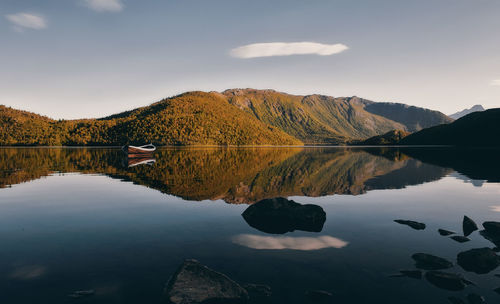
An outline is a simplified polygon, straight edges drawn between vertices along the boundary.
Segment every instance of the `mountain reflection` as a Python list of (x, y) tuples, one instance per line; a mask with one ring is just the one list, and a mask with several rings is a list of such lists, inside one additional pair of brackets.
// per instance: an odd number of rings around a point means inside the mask
[[(453, 171), (449, 161), (442, 167), (439, 161), (432, 160), (430, 154), (407, 153), (403, 150), (395, 149), (329, 148), (169, 148), (159, 149), (152, 159), (145, 159), (138, 163), (134, 161), (129, 162), (119, 149), (65, 148), (2, 148), (0, 152), (0, 188), (33, 180), (56, 173), (78, 172), (85, 174), (100, 174), (146, 186), (188, 200), (211, 200), (222, 199), (229, 203), (243, 203), (250, 204), (266, 198), (297, 196), (310, 196), (314, 197), (336, 194), (347, 194), (358, 195), (374, 189), (395, 189), (440, 179)], [(413, 155), (435, 165), (430, 165), (407, 155)]]

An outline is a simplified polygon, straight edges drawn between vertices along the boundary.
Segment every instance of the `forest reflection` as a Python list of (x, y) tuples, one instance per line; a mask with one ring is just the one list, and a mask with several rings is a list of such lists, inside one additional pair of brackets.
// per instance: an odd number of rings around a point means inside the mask
[(94, 148), (1, 148), (0, 153), (0, 188), (31, 181), (57, 173), (99, 174), (145, 186), (188, 200), (214, 200), (221, 199), (229, 203), (243, 203), (250, 204), (266, 198), (296, 196), (310, 196), (314, 197), (336, 194), (345, 194), (358, 195), (374, 189), (395, 189), (440, 179), (453, 171), (452, 169), (422, 162), (397, 149), (327, 148), (160, 148), (151, 159), (130, 160), (118, 149)]

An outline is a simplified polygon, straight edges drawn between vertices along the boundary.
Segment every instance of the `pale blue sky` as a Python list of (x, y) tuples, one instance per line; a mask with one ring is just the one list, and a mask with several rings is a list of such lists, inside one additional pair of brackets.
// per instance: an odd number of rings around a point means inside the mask
[[(0, 0), (0, 103), (58, 118), (100, 117), (147, 104), (189, 90), (221, 90), (237, 87), (269, 88), (296, 94), (320, 93), (335, 96), (358, 96), (377, 101), (401, 102), (443, 111), (448, 114), (479, 103), (489, 108), (500, 107), (500, 0), (379, 0), (300, 1), (254, 0), (250, 1), (216, 0)], [(347, 46), (348, 50), (321, 56), (316, 54), (243, 58), (231, 56), (231, 50), (248, 44), (273, 42), (312, 42), (331, 45), (340, 44)]]

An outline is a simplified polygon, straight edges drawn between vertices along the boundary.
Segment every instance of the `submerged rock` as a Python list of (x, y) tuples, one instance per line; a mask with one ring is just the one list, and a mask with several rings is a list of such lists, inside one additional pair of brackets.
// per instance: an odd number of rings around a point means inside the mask
[(464, 236), (454, 236), (450, 237), (450, 238), (457, 242), (462, 243), (464, 243), (470, 241), (470, 239)]
[(400, 272), (399, 274), (391, 275), (391, 277), (405, 277), (417, 279), (421, 279), (422, 277), (422, 271), (418, 270), (400, 270)]
[(406, 225), (416, 230), (424, 230), (426, 227), (427, 226), (423, 223), (418, 222), (409, 220), (396, 219), (398, 220), (394, 220), (394, 222), (404, 225)]
[(492, 249), (485, 247), (486, 248), (473, 249), (459, 253), (457, 257), (457, 262), (463, 269), (467, 271), (472, 272), (479, 274), (485, 274), (490, 272), (497, 268), (500, 264), (500, 258)]
[(484, 304), (486, 303), (484, 297), (483, 298), (482, 296), (472, 293), (468, 295), (467, 294), (467, 299), (470, 304)]
[(448, 236), (454, 234), (455, 234), (455, 232), (443, 229), (438, 229), (438, 233), (442, 236)]
[(245, 220), (250, 226), (263, 232), (275, 234), (283, 234), (287, 232), (291, 232), (297, 230), (312, 232), (320, 232), (326, 220), (326, 214), (320, 206), (310, 204), (304, 205), (295, 202), (284, 198), (275, 198), (271, 199), (264, 199), (250, 206), (244, 211), (242, 215)]
[(425, 278), (433, 285), (439, 288), (452, 291), (457, 291), (464, 290), (466, 286), (472, 284), (472, 283), (466, 280), (461, 276), (457, 274), (438, 271), (430, 271), (425, 274)]
[(306, 298), (310, 301), (315, 303), (330, 302), (333, 296), (332, 294), (326, 291), (320, 290), (310, 290), (305, 293)]
[(500, 237), (500, 222), (488, 221), (482, 224), (486, 231), (491, 234)]
[(454, 298), (453, 296), (448, 298), (449, 302), (453, 304), (465, 304), (467, 303), (463, 300), (459, 298), (455, 297)]
[(412, 255), (412, 259), (416, 261), (415, 266), (420, 269), (429, 270), (438, 270), (450, 268), (454, 265), (451, 262), (447, 260), (433, 255), (422, 253), (417, 253)]
[(246, 303), (248, 299), (248, 294), (246, 290), (238, 284), (225, 275), (215, 271), (203, 265), (195, 260), (185, 260), (168, 282), (165, 289), (165, 294), (170, 303), (179, 304), (214, 303)]
[(67, 296), (74, 298), (78, 298), (87, 297), (95, 294), (95, 291), (92, 289), (88, 290), (83, 290), (75, 291)]
[(497, 235), (493, 233), (489, 232), (485, 230), (483, 230), (479, 232), (481, 236), (482, 236), (487, 240), (493, 243), (493, 244), (498, 247), (496, 248), (500, 247), (500, 235)]
[(271, 287), (261, 284), (247, 284), (243, 285), (243, 287), (248, 293), (251, 300), (255, 301), (270, 297), (272, 294)]
[(464, 236), (468, 236), (474, 231), (478, 230), (478, 226), (477, 225), (473, 220), (466, 216), (464, 216), (463, 221), (463, 230)]

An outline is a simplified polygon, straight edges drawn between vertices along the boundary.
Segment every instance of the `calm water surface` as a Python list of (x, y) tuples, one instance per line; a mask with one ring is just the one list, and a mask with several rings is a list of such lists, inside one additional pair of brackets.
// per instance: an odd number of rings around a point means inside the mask
[[(117, 149), (2, 148), (0, 154), (0, 303), (163, 303), (162, 292), (166, 282), (184, 259), (193, 258), (241, 283), (256, 283), (270, 286), (273, 293), (268, 303), (308, 303), (304, 295), (309, 290), (324, 290), (333, 294), (331, 303), (446, 303), (449, 296), (464, 297), (471, 293), (481, 294), (490, 303), (499, 303), (500, 295), (492, 290), (500, 286), (499, 269), (493, 269), (484, 274), (467, 271), (457, 264), (457, 254), (471, 249), (497, 246), (475, 231), (469, 237), (472, 241), (460, 243), (438, 234), (437, 229), (442, 228), (462, 234), (462, 219), (465, 214), (473, 219), (481, 230), (483, 221), (500, 221), (500, 176), (498, 150), (460, 150), (448, 148), (379, 149), (375, 148), (331, 148), (159, 149), (152, 159), (128, 159)], [(259, 218), (251, 227), (241, 213), (260, 200), (282, 196), (301, 204), (315, 204), (326, 212), (326, 220), (318, 232), (296, 231), (283, 233), (260, 228)], [(443, 271), (462, 274), (473, 283), (462, 291), (450, 291), (437, 287), (426, 280), (392, 276), (400, 271), (417, 269), (411, 255), (421, 252), (435, 255), (453, 262), (454, 267)], [(393, 222), (396, 218), (426, 223), (424, 231)], [(74, 290), (95, 289), (95, 295), (78, 299), (68, 297)]]

